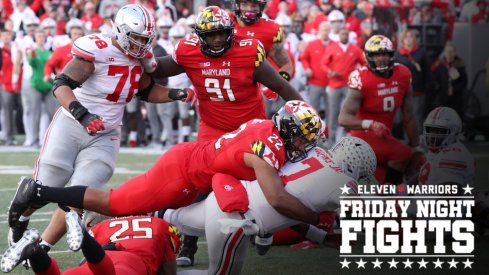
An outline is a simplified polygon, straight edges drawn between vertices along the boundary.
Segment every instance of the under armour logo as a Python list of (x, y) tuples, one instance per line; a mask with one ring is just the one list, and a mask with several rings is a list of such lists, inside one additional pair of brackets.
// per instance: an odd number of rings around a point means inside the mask
[(224, 189), (227, 191), (229, 191), (233, 190), (233, 187), (229, 185), (224, 185)]
[(392, 85), (398, 85), (398, 82), (396, 81), (392, 81)]
[(251, 36), (254, 37), (254, 32), (252, 32), (248, 31), (247, 34), (247, 36)]
[(223, 61), (222, 66), (228, 66), (229, 68), (230, 64), (230, 61)]
[(191, 191), (188, 189), (186, 188), (182, 190), (184, 193), (189, 194)]
[(37, 197), (41, 197), (40, 192), (41, 188), (39, 187), (37, 187)]

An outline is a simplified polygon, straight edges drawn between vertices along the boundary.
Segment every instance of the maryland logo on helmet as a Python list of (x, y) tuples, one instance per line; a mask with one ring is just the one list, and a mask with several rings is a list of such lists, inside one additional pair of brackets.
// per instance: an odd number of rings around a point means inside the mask
[(374, 35), (366, 42), (365, 47), (365, 51), (368, 52), (374, 52), (372, 53), (379, 52), (393, 52), (394, 50), (392, 42), (386, 37), (382, 35)]
[(216, 6), (211, 6), (205, 8), (200, 14), (196, 21), (197, 23), (196, 27), (200, 30), (205, 32), (206, 31), (210, 31), (214, 30), (223, 29), (233, 24), (230, 19), (228, 14), (222, 9)]
[(313, 107), (307, 103), (302, 101), (294, 100), (295, 101), (290, 101), (285, 105), (286, 111), (294, 115), (296, 119), (299, 123), (301, 133), (305, 136), (307, 140), (312, 141), (316, 141), (321, 133), (320, 133), (323, 127), (322, 126), (319, 115)]

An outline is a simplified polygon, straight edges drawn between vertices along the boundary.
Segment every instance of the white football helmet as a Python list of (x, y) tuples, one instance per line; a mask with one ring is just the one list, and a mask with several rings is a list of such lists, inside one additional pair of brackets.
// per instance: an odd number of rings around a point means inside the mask
[(334, 21), (341, 21), (345, 22), (345, 17), (343, 13), (341, 11), (337, 10), (332, 10), (328, 15), (328, 20), (330, 23)]
[(121, 8), (116, 15), (113, 26), (113, 31), (116, 36), (116, 40), (125, 52), (126, 54), (136, 58), (143, 58), (150, 49), (151, 47), (151, 43), (155, 36), (155, 22), (153, 17), (149, 11), (140, 5), (136, 4), (129, 4)]
[(344, 173), (359, 182), (363, 182), (367, 183), (372, 177), (375, 171), (377, 163), (375, 153), (369, 144), (360, 138), (348, 136), (342, 138), (327, 151), (335, 164), (339, 165)]
[(427, 148), (431, 150), (437, 150), (453, 143), (457, 142), (462, 129), (462, 122), (456, 111), (448, 107), (437, 107), (429, 113), (423, 124), (423, 140)]

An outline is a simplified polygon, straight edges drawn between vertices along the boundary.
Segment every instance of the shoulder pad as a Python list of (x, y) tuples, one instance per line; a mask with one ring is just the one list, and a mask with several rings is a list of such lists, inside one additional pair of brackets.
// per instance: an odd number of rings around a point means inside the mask
[(73, 55), (77, 56), (90, 61), (95, 61), (97, 52), (101, 51), (105, 49), (109, 46), (109, 42), (107, 40), (108, 36), (100, 34), (90, 34), (92, 35), (87, 35), (76, 40), (74, 43), (71, 51)]
[(349, 76), (348, 82), (348, 86), (353, 89), (360, 90), (361, 90), (363, 85), (362, 80), (359, 69), (352, 71), (351, 74)]

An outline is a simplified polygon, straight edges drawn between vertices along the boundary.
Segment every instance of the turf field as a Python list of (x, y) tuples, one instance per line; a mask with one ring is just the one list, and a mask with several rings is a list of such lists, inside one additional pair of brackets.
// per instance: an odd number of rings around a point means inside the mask
[[(364, 274), (390, 274), (395, 270), (386, 268), (387, 264), (384, 262), (382, 270), (376, 269), (374, 271), (372, 264), (368, 263), (365, 270), (356, 270), (356, 264), (350, 266), (351, 270), (341, 269), (339, 251), (329, 248), (321, 248), (298, 251), (294, 251), (286, 247), (273, 247), (265, 257), (257, 255), (251, 247), (244, 274), (356, 274), (360, 272)], [(0, 147), (0, 254), (7, 249), (7, 230), (6, 212), (9, 203), (15, 191), (17, 181), (21, 175), (31, 175), (38, 151), (19, 147)], [(158, 157), (164, 151), (136, 149), (127, 149), (123, 148), (119, 157), (116, 171), (108, 186), (113, 187), (147, 169)], [(438, 269), (434, 270), (431, 264), (428, 264), (429, 270), (419, 270), (417, 264), (413, 265), (414, 268), (405, 270), (398, 264), (398, 269), (393, 272), (399, 274), (489, 274), (488, 268), (489, 258), (489, 235), (476, 237), (476, 248), (473, 269), (462, 269), (458, 263), (458, 270), (448, 269), (448, 265), (444, 264), (442, 270)], [(477, 168), (477, 176), (476, 180), (479, 190), (489, 190), (489, 143), (469, 144), (469, 148), (476, 158)], [(63, 238), (55, 247), (50, 254), (56, 258), (62, 270), (78, 264), (82, 258), (81, 252), (75, 253), (69, 251)], [(30, 226), (43, 230), (49, 221), (54, 205), (49, 205), (35, 213), (31, 219)], [(198, 251), (194, 268), (199, 269), (205, 269), (207, 260), (207, 247), (205, 239), (200, 239)], [(18, 266), (11, 274), (32, 274), (31, 270), (27, 271), (22, 266)], [(357, 247), (361, 245), (361, 240)]]

